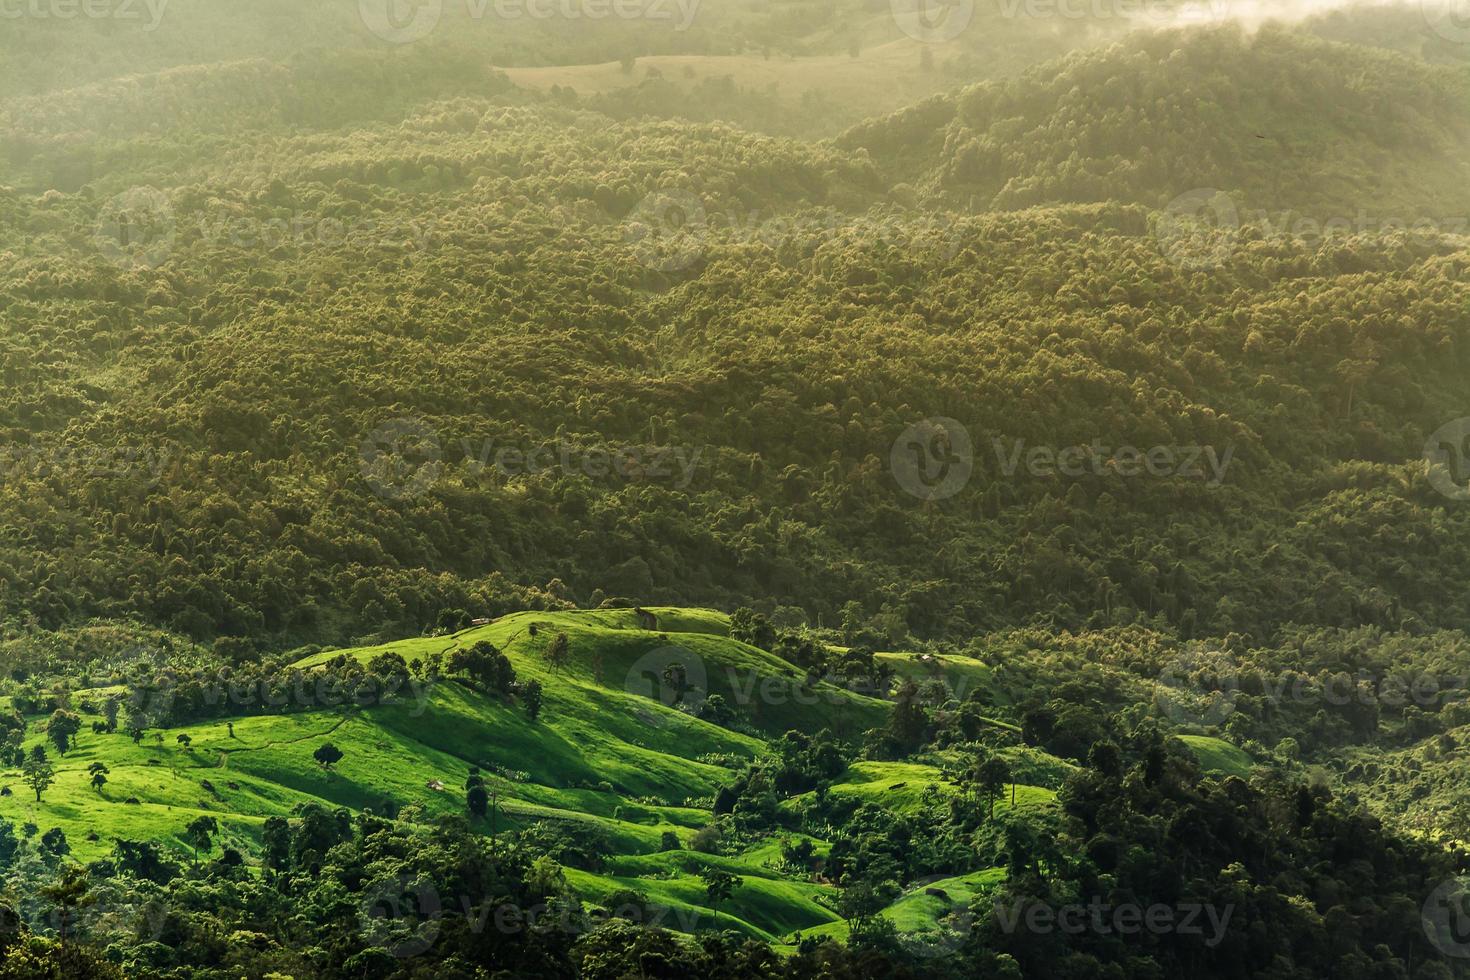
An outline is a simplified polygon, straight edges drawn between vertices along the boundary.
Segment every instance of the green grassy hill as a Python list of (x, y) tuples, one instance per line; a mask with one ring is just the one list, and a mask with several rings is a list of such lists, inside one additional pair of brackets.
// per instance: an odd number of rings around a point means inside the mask
[(1206, 772), (1237, 776), (1244, 778), (1250, 774), (1253, 762), (1248, 753), (1222, 739), (1205, 736), (1184, 734), (1178, 737), (1195, 753), (1201, 766)]
[[(891, 705), (823, 682), (802, 694), (800, 672), (771, 654), (729, 638), (729, 618), (706, 609), (650, 608), (657, 631), (632, 609), (514, 614), (459, 633), (309, 655), (298, 662), (307, 692), (325, 664), (344, 655), (365, 664), (387, 651), (412, 661), (490, 641), (508, 656), (520, 680), (542, 683), (545, 703), (536, 722), (512, 699), (486, 695), (447, 679), (396, 704), (326, 707), (281, 715), (247, 716), (150, 732), (137, 745), (126, 733), (94, 734), (100, 711), (80, 711), (84, 729), (66, 755), (55, 759), (56, 779), (39, 805), (16, 769), (0, 770), (0, 819), (64, 831), (77, 860), (105, 858), (118, 837), (162, 842), (186, 862), (193, 858), (182, 829), (195, 816), (212, 815), (222, 826), (218, 844), (257, 854), (265, 818), (295, 815), (305, 803), (381, 812), (390, 806), (418, 823), (465, 811), (464, 787), (472, 766), (480, 767), (495, 798), (494, 829), (501, 834), (543, 821), (589, 829), (609, 848), (598, 871), (567, 867), (567, 879), (587, 901), (598, 902), (633, 888), (665, 907), (669, 927), (691, 931), (713, 921), (698, 872), (714, 865), (740, 877), (737, 896), (719, 911), (719, 922), (774, 943), (796, 932), (837, 924), (833, 885), (783, 868), (777, 840), (765, 839), (720, 856), (687, 849), (696, 831), (710, 822), (710, 798), (737, 773), (734, 765), (763, 751), (764, 739), (791, 730), (860, 732), (884, 724)], [(952, 792), (934, 766), (862, 762), (835, 781), (830, 792), (909, 813), (917, 811), (924, 786)], [(672, 657), (702, 681), (676, 698), (651, 680)], [(736, 711), (728, 728), (689, 713), (704, 697), (719, 693)], [(546, 663), (545, 649), (557, 633), (567, 636), (570, 660), (559, 667)], [(103, 685), (75, 692), (72, 703), (96, 705), (121, 688)], [(1047, 788), (1020, 786), (1017, 805), (1039, 805), (1055, 796)], [(312, 752), (328, 741), (344, 754), (329, 771), (316, 763)], [(90, 786), (89, 764), (105, 763), (109, 779), (99, 792)], [(35, 716), (24, 749), (47, 743), (41, 716)], [(681, 850), (660, 850), (666, 832), (679, 838)]]

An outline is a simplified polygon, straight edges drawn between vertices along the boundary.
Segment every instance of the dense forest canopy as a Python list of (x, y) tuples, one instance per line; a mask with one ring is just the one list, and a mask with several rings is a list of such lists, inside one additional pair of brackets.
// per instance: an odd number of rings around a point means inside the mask
[[(7, 392), (0, 414), (14, 456), (5, 488), (4, 603), (50, 628), (86, 616), (136, 615), (191, 635), (291, 643), (420, 630), (448, 606), (502, 612), (526, 602), (588, 604), (598, 592), (676, 603), (781, 603), (833, 624), (850, 601), (884, 622), (889, 642), (1036, 622), (1076, 628), (1142, 621), (1190, 635), (1270, 635), (1287, 623), (1421, 628), (1461, 623), (1465, 514), (1433, 486), (1425, 441), (1462, 412), (1466, 257), (1452, 219), (1463, 182), (1465, 103), (1457, 74), (1298, 35), (1221, 30), (1147, 38), (1069, 62), (1044, 90), (1041, 71), (1003, 88), (984, 86), (814, 146), (710, 124), (610, 118), (517, 90), (486, 69), (479, 92), (430, 97), (458, 65), (423, 59), (418, 104), (389, 116), (359, 55), (303, 68), (230, 67), (204, 92), (182, 78), (149, 86), (147, 135), (106, 130), (111, 111), (88, 95), (74, 109), (21, 98), (11, 110), (34, 142), (6, 193)], [(965, 486), (946, 499), (915, 499), (889, 465), (895, 439), (932, 418), (953, 419), (972, 443)], [(1327, 223), (1363, 209), (1355, 188), (1319, 178), (1311, 161), (1373, 137), (1348, 123), (1382, 118), (1375, 157), (1390, 154), (1426, 179), (1383, 181), (1398, 226)], [(1212, 151), (1242, 138), (1208, 118), (1220, 110), (1166, 73), (1231, 88), (1242, 116), (1254, 99), (1319, 120), (1312, 140), (1287, 151), (1247, 136), (1249, 155)], [(975, 215), (944, 210), (978, 131), (1003, 125), (1020, 135), (1006, 151), (1031, 157)], [(1004, 120), (1027, 106), (1091, 121), (1130, 162), (1077, 188), (1049, 146), (1092, 146), (1063, 115), (1025, 131)], [(384, 426), (427, 437), (436, 456), (404, 495), (363, 476)], [(330, 78), (351, 79), (364, 114), (341, 126), (311, 126), (294, 106)], [(1157, 204), (1213, 187), (1236, 224), (1198, 229)], [(1110, 457), (1121, 447), (1178, 447), (1166, 479), (1122, 476)], [(1279, 172), (1314, 174), (1297, 214), (1324, 216), (1306, 233), (1247, 206), (1286, 207)], [(908, 182), (883, 152), (920, 153), (918, 124), (943, 135), (945, 164)], [(1098, 106), (1046, 107), (1067, 92), (1161, 114), (1126, 137)], [(1076, 446), (1110, 463), (1038, 474), (1020, 459)], [(239, 96), (238, 138), (191, 112)], [(633, 453), (638, 466), (583, 466), (592, 449)], [(1151, 151), (1194, 166), (1171, 179), (1144, 164)], [(1372, 113), (1420, 90), (1413, 116)], [(504, 450), (547, 454), (538, 465), (503, 466)]]

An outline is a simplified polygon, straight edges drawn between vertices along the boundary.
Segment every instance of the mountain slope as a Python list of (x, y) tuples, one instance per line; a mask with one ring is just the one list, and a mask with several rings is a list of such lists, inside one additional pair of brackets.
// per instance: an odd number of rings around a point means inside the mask
[(1237, 195), (1238, 206), (1254, 213), (1295, 209), (1319, 221), (1371, 222), (1367, 230), (1470, 215), (1470, 74), (1462, 68), (1434, 68), (1406, 56), (1335, 43), (1275, 26), (1248, 34), (1234, 26), (1215, 29), (1138, 35), (1104, 50), (1077, 54), (1060, 65), (1039, 67), (1012, 81), (985, 83), (856, 127), (837, 141), (843, 147), (867, 149), (891, 179), (909, 183), (958, 206), (985, 209), (1087, 201), (1129, 201), (1162, 208), (1184, 193), (1209, 188)]

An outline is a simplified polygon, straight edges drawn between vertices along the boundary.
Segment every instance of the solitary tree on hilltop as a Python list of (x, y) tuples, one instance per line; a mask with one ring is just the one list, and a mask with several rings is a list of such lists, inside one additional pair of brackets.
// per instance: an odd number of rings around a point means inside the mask
[(473, 816), (483, 818), (487, 814), (489, 802), (489, 794), (482, 784), (477, 783), (468, 787), (466, 794), (466, 800), (467, 808)]
[(1003, 794), (1006, 784), (1011, 780), (1011, 770), (1006, 761), (998, 756), (992, 755), (977, 764), (974, 771), (974, 780), (981, 794), (988, 802), (988, 818), (993, 818), (995, 801)]
[(59, 754), (63, 755), (71, 745), (74, 738), (81, 728), (81, 721), (77, 714), (58, 708), (50, 717), (47, 726), (47, 737), (57, 749)]
[(206, 853), (212, 848), (213, 838), (219, 831), (218, 823), (213, 816), (199, 816), (185, 827), (185, 839), (194, 848), (194, 862), (197, 867), (199, 852), (202, 848)]
[(699, 873), (706, 887), (707, 898), (710, 903), (717, 924), (718, 911), (721, 904), (730, 898), (740, 881), (735, 875), (715, 867), (708, 867)]
[(522, 693), (527, 711), (530, 719), (533, 723), (537, 720), (543, 704), (543, 693), (541, 684), (535, 680), (529, 681)]
[(568, 636), (563, 632), (558, 632), (548, 645), (544, 657), (549, 667), (556, 671), (560, 671), (566, 667), (570, 658)]
[(54, 782), (55, 770), (45, 757), (43, 752), (39, 758), (33, 754), (26, 762), (23, 768), (23, 781), (35, 792), (37, 803), (41, 802), (43, 792)]
[(322, 768), (329, 770), (344, 757), (344, 753), (331, 743), (327, 741), (313, 753), (313, 757)]

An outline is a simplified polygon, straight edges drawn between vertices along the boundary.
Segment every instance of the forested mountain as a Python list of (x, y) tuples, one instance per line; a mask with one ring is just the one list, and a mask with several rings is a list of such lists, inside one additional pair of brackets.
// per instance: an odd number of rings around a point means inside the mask
[[(917, 38), (903, 4), (738, 1), (677, 32), (621, 21), (495, 25), (452, 3), (422, 40), (375, 35), (372, 5), (176, 2), (174, 31), (106, 21), (28, 23), (0, 41), (0, 980), (63, 976), (190, 978), (761, 977), (1463, 977), (1466, 745), (1470, 737), (1470, 402), (1470, 73), (1449, 35), (1417, 9), (1347, 9), (1303, 22), (1138, 30), (1140, 14), (1094, 4), (1080, 17), (979, 4), (969, 33)], [(1025, 916), (1080, 908), (1210, 910), (1200, 928), (1056, 930)], [(504, 925), (505, 907), (559, 916), (546, 930)], [(1144, 12), (1170, 25), (1199, 13), (1164, 3)]]
[[(228, 70), (208, 97), (256, 96), (236, 114), (258, 134), (245, 141), (166, 109), (208, 101), (184, 82), (152, 85), (144, 137), (105, 130), (110, 112), (89, 95), (52, 108), (14, 101), (11, 116), (36, 142), (9, 192), (4, 291), (11, 330), (3, 420), (17, 458), (5, 487), (7, 608), (53, 626), (78, 616), (136, 613), (196, 636), (294, 642), (420, 628), (447, 606), (502, 610), (526, 600), (586, 602), (609, 589), (663, 601), (780, 602), (832, 623), (852, 601), (899, 640), (1033, 621), (1075, 626), (1144, 620), (1195, 635), (1268, 634), (1285, 623), (1452, 626), (1461, 619), (1465, 518), (1425, 477), (1424, 441), (1460, 411), (1467, 260), (1457, 233), (1419, 228), (1296, 238), (1267, 223), (1198, 233), (1134, 205), (1061, 206), (971, 218), (912, 203), (862, 133), (817, 146), (678, 122), (622, 122), (511, 90), (486, 73), (483, 92), (396, 111), (369, 86), (334, 84), (367, 64), (354, 56), (311, 74), (247, 65)], [(1187, 37), (1166, 65), (1242, 95), (1280, 88), (1261, 60), (1291, 67), (1317, 106), (1345, 102), (1406, 169), (1457, 171), (1463, 161), (1423, 151), (1456, 135), (1452, 76), (1393, 56), (1340, 52), (1372, 68), (1359, 83), (1296, 55), (1342, 51), (1324, 42), (1217, 30)], [(963, 492), (926, 503), (903, 490), (889, 462), (895, 439), (927, 417), (956, 419), (974, 443)], [(494, 452), (558, 446), (675, 447), (691, 465), (681, 476), (596, 477), (559, 462), (532, 475), (496, 469)], [(1016, 469), (1017, 452), (1077, 445), (1102, 459), (1120, 445), (1197, 447), (1187, 475), (1138, 480), (1090, 464), (1076, 478)], [(399, 498), (364, 480), (363, 441), (406, 419), (436, 441), (433, 480)], [(1146, 41), (1068, 63), (1053, 91), (1105, 91), (1105, 79), (1159, 70)], [(1277, 205), (1277, 173), (1310, 171), (1279, 142), (1254, 140), (1230, 187)], [(365, 112), (314, 132), (293, 108), (322, 88), (354, 93)], [(1177, 99), (1157, 128), (1166, 151), (1188, 161), (1173, 134), (1211, 128), (1212, 103)], [(1224, 183), (1207, 159), (1172, 186), (1102, 180), (1119, 198), (1168, 196), (1194, 180)], [(1367, 111), (1409, 84), (1424, 86), (1417, 117)], [(1317, 179), (1316, 203), (1347, 207), (1345, 188)], [(1325, 154), (1346, 136), (1323, 123), (1310, 152)], [(1043, 158), (1046, 138), (1035, 132), (1010, 145)], [(1386, 180), (1384, 202), (1430, 187)], [(952, 103), (973, 107), (1003, 96), (982, 87)], [(99, 174), (68, 190), (58, 174)], [(1125, 170), (1147, 173), (1145, 143)], [(119, 214), (148, 229), (126, 240)]]
[(1230, 193), (1247, 213), (1295, 212), (1320, 224), (1334, 218), (1379, 229), (1391, 220), (1403, 224), (1470, 215), (1470, 81), (1462, 67), (1436, 67), (1408, 56), (1326, 41), (1276, 25), (1248, 35), (1236, 29), (1141, 34), (1114, 47), (1074, 55), (1064, 66), (1040, 66), (1013, 80), (984, 83), (861, 125), (844, 135), (838, 145), (866, 149), (891, 179), (905, 181), (958, 207), (1007, 209), (1064, 202), (1125, 201), (1163, 208), (1181, 194), (1208, 188)]

